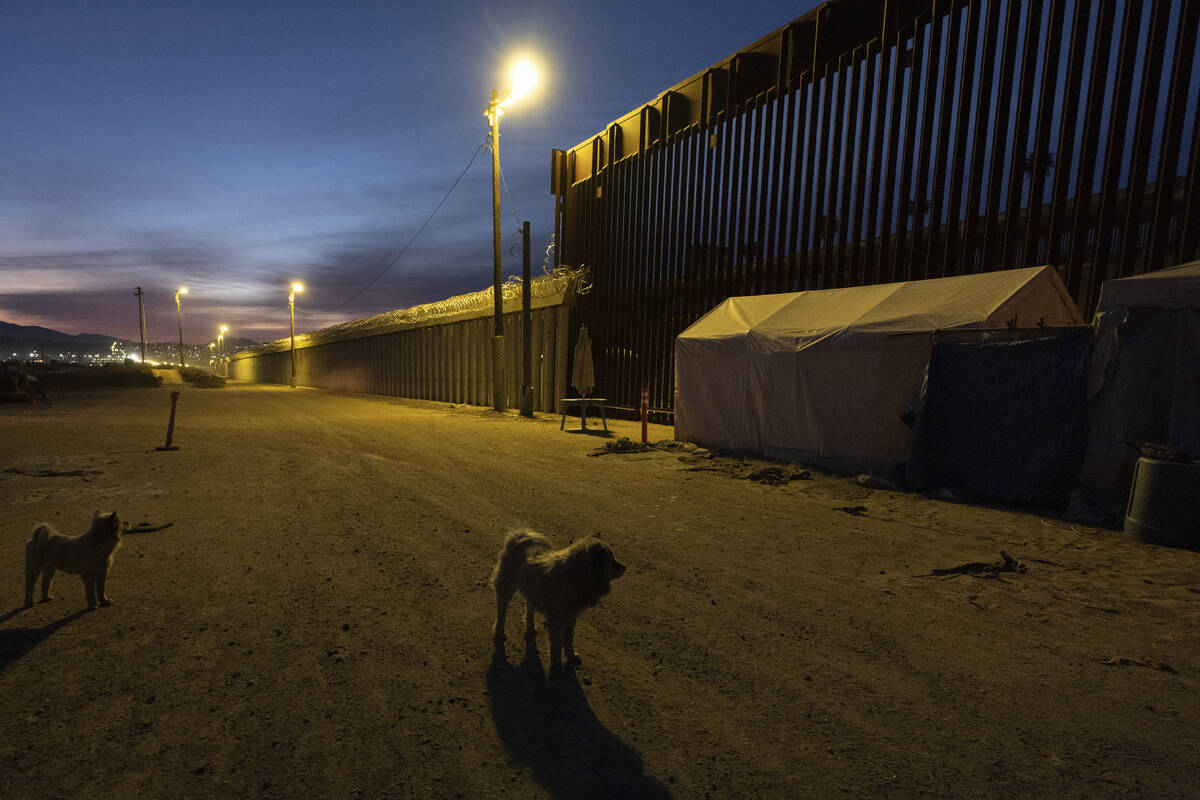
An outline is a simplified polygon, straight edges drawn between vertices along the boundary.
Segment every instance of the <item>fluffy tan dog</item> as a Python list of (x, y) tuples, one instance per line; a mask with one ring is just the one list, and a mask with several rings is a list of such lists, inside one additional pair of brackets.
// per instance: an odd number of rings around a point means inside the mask
[(595, 538), (584, 539), (564, 549), (554, 550), (546, 537), (531, 530), (518, 529), (509, 532), (493, 572), (491, 581), (496, 593), (497, 619), (493, 632), (495, 641), (505, 640), (504, 628), (508, 604), (518, 589), (524, 597), (526, 608), (526, 637), (535, 637), (534, 613), (545, 616), (550, 639), (550, 668), (560, 670), (562, 652), (567, 653), (567, 667), (572, 668), (581, 661), (572, 645), (576, 621), (583, 610), (594, 605), (611, 590), (611, 581), (621, 576), (627, 568), (616, 559), (610, 547)]
[(73, 538), (62, 536), (49, 524), (38, 525), (26, 546), (26, 575), (25, 608), (33, 606), (33, 592), (39, 571), (42, 576), (42, 601), (53, 599), (49, 592), (53, 578), (57, 570), (82, 576), (88, 608), (94, 608), (98, 605), (109, 606), (112, 601), (106, 594), (106, 582), (114, 553), (121, 543), (121, 536), (125, 529), (116, 511), (104, 514), (96, 512), (88, 532), (81, 536)]

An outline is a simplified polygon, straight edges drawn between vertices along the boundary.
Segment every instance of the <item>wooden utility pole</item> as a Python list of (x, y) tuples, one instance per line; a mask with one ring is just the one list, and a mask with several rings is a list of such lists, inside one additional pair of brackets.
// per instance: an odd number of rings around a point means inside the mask
[(502, 111), (500, 99), (497, 90), (492, 90), (490, 102), (486, 113), (489, 123), (489, 135), (492, 154), (492, 185), (494, 328), (492, 343), (492, 378), (493, 410), (505, 412), (507, 405), (505, 371), (505, 354), (503, 320), (503, 307), (499, 180), (499, 122)]
[(523, 416), (533, 417), (532, 346), (530, 245), (530, 221), (524, 221), (522, 227), (523, 258), (522, 267), (522, 378), (519, 413)]
[(140, 351), (141, 362), (145, 364), (146, 358), (146, 330), (142, 287), (137, 286), (135, 292), (138, 299), (139, 313)]

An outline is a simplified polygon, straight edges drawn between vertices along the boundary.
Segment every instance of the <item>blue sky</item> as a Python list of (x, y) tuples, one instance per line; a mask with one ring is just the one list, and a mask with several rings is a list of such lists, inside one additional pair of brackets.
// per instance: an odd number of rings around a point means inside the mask
[(145, 291), (149, 338), (162, 341), (176, 336), (172, 290), (185, 284), (184, 339), (206, 342), (223, 322), (234, 335), (265, 341), (287, 335), (287, 284), (298, 279), (309, 288), (297, 301), (297, 329), (304, 330), (488, 287), (491, 281), (490, 163), (486, 151), (479, 155), (433, 221), (383, 277), (351, 302), (413, 236), (486, 139), (485, 105), (512, 54), (523, 50), (540, 60), (547, 79), (539, 95), (506, 111), (501, 128), (501, 164), (511, 195), (502, 206), (505, 275), (521, 271), (516, 218), (531, 220), (535, 265), (541, 261), (552, 227), (553, 204), (549, 191), (550, 149), (574, 146), (627, 111), (811, 9), (816, 2), (613, 2), (597, 5), (554, 2), (397, 2), (393, 0), (189, 2), (170, 0), (3, 0), (0, 14), (0, 321), (137, 339), (136, 285)]

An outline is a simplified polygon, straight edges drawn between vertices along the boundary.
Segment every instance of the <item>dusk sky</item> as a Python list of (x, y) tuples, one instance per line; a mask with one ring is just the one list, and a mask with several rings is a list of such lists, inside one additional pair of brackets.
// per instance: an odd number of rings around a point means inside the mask
[[(552, 231), (553, 204), (549, 189), (550, 149), (575, 146), (621, 115), (816, 6), (817, 2), (615, 2), (589, 6), (558, 2), (401, 2), (397, 0), (178, 2), (171, 0), (3, 0), (0, 17), (0, 321), (138, 339), (136, 285), (144, 289), (149, 340), (177, 337), (173, 289), (184, 285), (184, 339), (210, 341), (221, 323), (231, 326), (227, 336), (267, 341), (287, 335), (287, 285), (300, 280), (308, 288), (297, 300), (298, 332), (491, 286), (491, 185), (484, 110), (492, 88), (505, 88), (504, 67), (514, 54), (524, 51), (541, 63), (545, 81), (538, 95), (507, 110), (501, 126), (501, 165), (512, 198), (502, 203), (505, 276), (520, 273), (518, 218), (530, 220), (535, 275)], [(476, 154), (460, 184), (411, 247), (392, 263)]]

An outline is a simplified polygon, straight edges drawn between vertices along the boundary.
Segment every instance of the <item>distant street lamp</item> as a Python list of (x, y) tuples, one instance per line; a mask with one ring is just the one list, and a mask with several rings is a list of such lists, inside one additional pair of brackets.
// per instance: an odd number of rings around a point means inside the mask
[(187, 287), (181, 287), (174, 292), (174, 297), (177, 307), (177, 314), (179, 330), (179, 345), (180, 367), (185, 366), (184, 348), (182, 330), (181, 296), (188, 293)]
[(503, 311), (500, 216), (499, 177), (499, 124), (504, 107), (516, 100), (529, 94), (539, 82), (538, 70), (531, 62), (521, 60), (511, 69), (512, 85), (502, 98), (494, 88), (487, 109), (483, 112), (488, 119), (492, 165), (494, 332), (492, 349), (493, 363), (493, 408), (497, 411), (506, 411), (506, 387), (504, 362)]
[(219, 333), (217, 339), (217, 350), (216, 350), (218, 359), (223, 355), (223, 339), (225, 331), (228, 330), (228, 326), (224, 325), (219, 325)]
[(294, 316), (295, 294), (303, 291), (304, 287), (299, 283), (293, 283), (288, 297), (289, 307), (291, 339), (290, 357), (291, 361), (291, 385), (294, 389), (296, 383), (295, 350), (295, 331)]
[(207, 344), (210, 348), (210, 367), (215, 361), (215, 353), (214, 349), (215, 347), (215, 343), (211, 342)]

